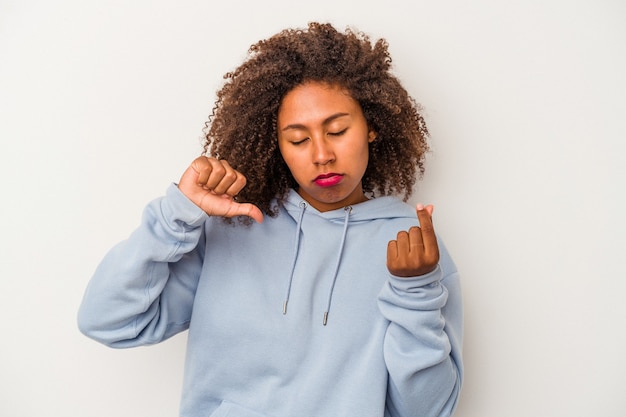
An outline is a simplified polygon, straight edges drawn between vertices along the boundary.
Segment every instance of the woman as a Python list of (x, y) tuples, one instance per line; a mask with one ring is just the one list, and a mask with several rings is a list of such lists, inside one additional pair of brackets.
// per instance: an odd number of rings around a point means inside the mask
[(462, 314), (459, 275), (443, 244), (437, 240), (432, 223), (432, 206), (411, 208), (394, 194), (408, 198), (418, 175), (422, 173), (428, 135), (420, 110), (390, 71), (390, 59), (384, 39), (372, 44), (365, 35), (348, 30), (342, 34), (329, 25), (313, 23), (305, 30), (286, 30), (251, 47), (249, 59), (227, 76), (207, 125), (204, 155), (197, 158), (167, 193), (147, 206), (140, 228), (106, 255), (90, 282), (79, 312), (79, 327), (86, 335), (115, 348), (157, 343), (189, 328), (181, 416), (281, 417), (286, 416), (447, 416), (456, 408), (462, 380), (461, 344)]

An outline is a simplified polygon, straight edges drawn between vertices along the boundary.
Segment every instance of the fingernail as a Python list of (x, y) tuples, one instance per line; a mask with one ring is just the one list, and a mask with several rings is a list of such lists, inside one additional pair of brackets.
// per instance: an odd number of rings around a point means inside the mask
[(425, 209), (424, 208), (423, 204), (417, 204), (416, 208), (417, 208), (418, 211), (421, 210)]

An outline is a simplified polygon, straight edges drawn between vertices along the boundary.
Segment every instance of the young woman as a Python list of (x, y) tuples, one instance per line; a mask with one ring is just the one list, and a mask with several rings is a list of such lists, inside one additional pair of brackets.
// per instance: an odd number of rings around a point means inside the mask
[(366, 35), (349, 30), (341, 34), (330, 25), (313, 23), (305, 30), (286, 30), (251, 47), (248, 59), (227, 77), (206, 128), (205, 154), (197, 158), (164, 196), (147, 205), (140, 228), (106, 255), (88, 285), (79, 313), (79, 327), (87, 336), (113, 347), (129, 347), (157, 343), (189, 328), (181, 417), (388, 416), (450, 416), (457, 405), (462, 379), (462, 313), (459, 274), (432, 225), (432, 206), (411, 208), (394, 194), (407, 198), (422, 170), (428, 134), (418, 107), (390, 71), (390, 59), (384, 39), (372, 44)]

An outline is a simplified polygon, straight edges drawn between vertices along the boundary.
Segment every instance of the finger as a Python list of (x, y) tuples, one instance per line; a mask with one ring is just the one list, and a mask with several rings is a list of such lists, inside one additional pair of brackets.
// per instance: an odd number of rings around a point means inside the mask
[[(215, 158), (205, 158), (204, 161), (198, 161), (194, 168), (199, 171), (198, 184), (217, 195), (227, 194), (233, 196), (237, 194), (245, 184), (245, 178), (238, 171), (234, 170), (226, 160), (219, 160)], [(232, 194), (228, 194), (228, 191), (234, 184), (238, 184), (233, 189)]]
[(251, 217), (253, 219), (258, 223), (262, 223), (264, 219), (264, 217), (260, 209), (256, 206), (252, 204), (248, 203), (245, 204), (249, 204), (250, 207), (247, 208), (248, 212), (247, 216)]
[(397, 244), (397, 248), (398, 256), (409, 253), (410, 249), (410, 244), (409, 233), (405, 231), (401, 231), (399, 232), (398, 232), (396, 240)]
[[(232, 171), (235, 173), (235, 178), (231, 185), (228, 187), (224, 193), (225, 194), (231, 197), (237, 196), (242, 189), (246, 186), (247, 180), (245, 176), (238, 171), (233, 169)], [(228, 182), (224, 182), (220, 184), (226, 186)]]
[(181, 177), (179, 181), (179, 188), (183, 193), (189, 197), (197, 188), (200, 183), (199, 177), (204, 170), (207, 164), (204, 157), (200, 157), (195, 159), (185, 171)]
[[(237, 194), (245, 183), (245, 178), (233, 168), (231, 166), (226, 160), (218, 160), (220, 167), (213, 180), (217, 181), (219, 175), (219, 181), (212, 188), (213, 192), (219, 195), (226, 194), (232, 197)], [(234, 194), (228, 194), (227, 191), (233, 186)]]
[(196, 183), (201, 186), (205, 186), (206, 182), (207, 182), (212, 170), (212, 166), (209, 161), (209, 158), (205, 157), (206, 156), (202, 156), (197, 158), (192, 162), (191, 167), (197, 174)]
[(416, 252), (420, 253), (424, 252), (424, 244), (421, 229), (415, 226), (410, 228), (408, 233), (409, 239), (409, 250), (411, 254)]
[(387, 249), (387, 265), (389, 268), (390, 261), (397, 259), (398, 255), (397, 241), (393, 240), (388, 242)]
[(224, 217), (246, 216), (254, 219), (258, 223), (263, 223), (263, 215), (260, 209), (256, 205), (249, 203), (233, 203), (230, 210)]
[(439, 259), (439, 253), (436, 235), (435, 233), (431, 215), (432, 211), (432, 206), (429, 206), (430, 210), (422, 205), (418, 204), (417, 207), (417, 216), (419, 220), (421, 232), (421, 236), (424, 246), (424, 251), (427, 257), (431, 259)]
[(211, 165), (205, 169), (209, 174), (206, 180), (202, 183), (207, 189), (212, 191), (216, 194), (223, 194), (228, 187), (224, 188), (223, 186), (218, 190), (219, 185), (223, 180), (225, 175), (227, 175), (227, 168), (226, 164), (224, 160), (218, 160), (214, 158), (207, 158), (207, 162)]

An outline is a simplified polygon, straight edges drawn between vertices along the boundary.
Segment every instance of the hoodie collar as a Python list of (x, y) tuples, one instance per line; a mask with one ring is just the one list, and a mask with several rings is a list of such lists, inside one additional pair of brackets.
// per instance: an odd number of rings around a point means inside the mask
[[(352, 210), (349, 219), (350, 223), (382, 219), (405, 218), (416, 218), (415, 208), (410, 205), (402, 203), (397, 197), (389, 196), (380, 196), (351, 206)], [(301, 211), (301, 202), (307, 205), (306, 211), (307, 215), (314, 215), (336, 223), (343, 223), (345, 217), (344, 208), (321, 212), (310, 205), (294, 190), (290, 189), (283, 203), (284, 207), (292, 218), (297, 221)]]

